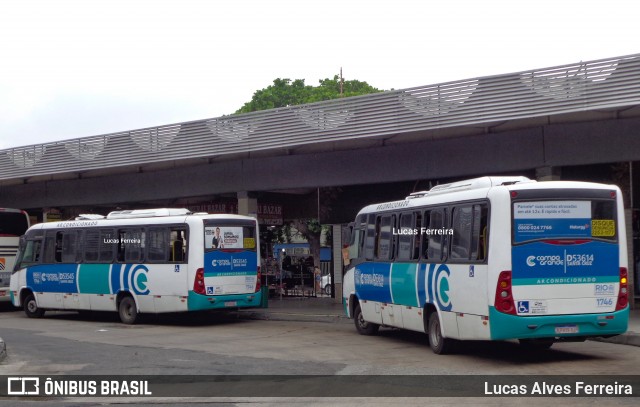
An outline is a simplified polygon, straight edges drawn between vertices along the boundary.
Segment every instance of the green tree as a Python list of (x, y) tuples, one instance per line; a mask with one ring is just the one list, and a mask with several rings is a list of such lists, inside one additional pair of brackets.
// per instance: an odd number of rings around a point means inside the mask
[[(235, 112), (237, 114), (311, 103), (341, 98), (383, 92), (365, 82), (355, 80), (343, 81), (337, 74), (332, 79), (327, 78), (319, 81), (319, 85), (315, 87), (305, 84), (304, 79), (291, 80), (278, 78), (274, 80), (272, 85), (255, 92), (252, 99)], [(320, 267), (320, 243), (322, 228), (318, 219), (298, 219), (285, 226), (282, 231), (289, 242), (292, 227), (309, 242), (311, 255), (314, 259), (314, 267)], [(336, 189), (323, 189), (324, 195), (322, 201), (320, 209), (322, 218), (325, 211), (330, 211)], [(342, 255), (338, 253), (334, 255)]]
[(305, 84), (304, 78), (295, 80), (276, 78), (271, 85), (255, 92), (252, 99), (235, 112), (237, 114), (310, 103), (346, 97), (376, 93), (382, 91), (364, 82), (356, 80), (342, 81), (342, 94), (341, 92), (341, 80), (337, 75), (330, 79), (327, 78), (319, 81), (319, 85), (315, 87)]

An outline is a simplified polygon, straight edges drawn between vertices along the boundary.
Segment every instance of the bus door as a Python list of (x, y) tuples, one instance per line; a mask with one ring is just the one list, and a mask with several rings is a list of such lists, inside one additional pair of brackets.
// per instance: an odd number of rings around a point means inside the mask
[[(545, 199), (544, 191), (517, 191), (518, 198), (512, 200), (512, 263), (514, 304), (518, 316), (533, 316), (614, 312), (616, 308), (620, 277), (620, 263), (618, 235), (617, 229), (625, 226), (618, 224), (615, 191), (589, 190), (580, 194), (575, 194), (559, 199)], [(524, 200), (529, 195), (532, 199)], [(578, 333), (574, 332), (556, 332), (561, 333)]]
[(257, 228), (255, 222), (244, 220), (234, 220), (226, 219), (222, 220), (208, 219), (204, 221), (204, 243), (205, 247), (204, 268), (205, 295), (226, 295), (255, 293), (257, 288), (258, 268), (257, 235)]

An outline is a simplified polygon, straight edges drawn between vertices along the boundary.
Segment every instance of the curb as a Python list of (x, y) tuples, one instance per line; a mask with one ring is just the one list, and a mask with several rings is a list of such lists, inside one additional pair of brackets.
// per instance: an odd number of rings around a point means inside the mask
[(7, 354), (6, 349), (6, 345), (3, 339), (1, 337), (0, 340), (0, 362), (1, 362), (6, 358)]
[(335, 323), (352, 323), (350, 319), (344, 316), (321, 314), (310, 314), (286, 312), (271, 312), (249, 311), (239, 311), (237, 316), (241, 319), (260, 320), (283, 321), (310, 322)]
[(630, 331), (629, 332), (609, 338), (592, 338), (591, 340), (602, 342), (633, 346), (640, 347), (640, 334)]

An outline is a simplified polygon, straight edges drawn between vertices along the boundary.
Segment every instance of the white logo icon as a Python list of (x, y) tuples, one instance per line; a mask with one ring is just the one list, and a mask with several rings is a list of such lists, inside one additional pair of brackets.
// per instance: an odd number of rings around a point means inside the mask
[(39, 378), (35, 377), (9, 377), (7, 380), (7, 395), (39, 395)]

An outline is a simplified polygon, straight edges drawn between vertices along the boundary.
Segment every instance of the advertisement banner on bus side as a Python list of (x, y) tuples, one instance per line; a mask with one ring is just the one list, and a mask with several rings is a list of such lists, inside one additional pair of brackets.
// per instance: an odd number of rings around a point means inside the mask
[(60, 264), (58, 265), (48, 265), (36, 266), (28, 268), (26, 277), (27, 281), (27, 286), (36, 291), (41, 292), (64, 293), (78, 293), (77, 283), (76, 279), (78, 266), (77, 264)]

